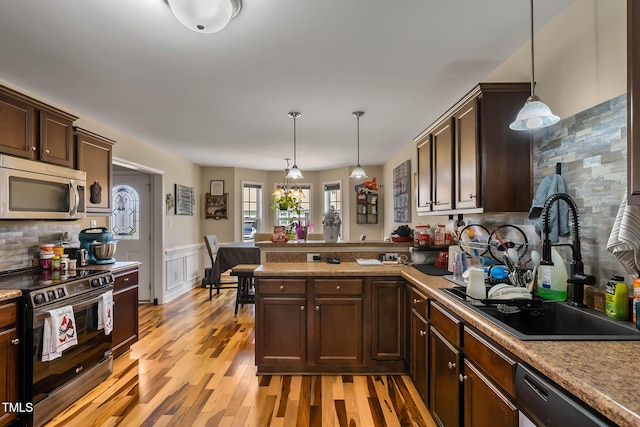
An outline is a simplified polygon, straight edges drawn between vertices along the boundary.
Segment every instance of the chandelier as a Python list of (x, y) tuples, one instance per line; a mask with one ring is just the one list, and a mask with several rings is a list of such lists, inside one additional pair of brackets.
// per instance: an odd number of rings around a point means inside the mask
[(289, 178), (290, 168), (289, 164), (291, 159), (285, 157), (286, 164), (285, 173), (283, 182), (276, 185), (276, 188), (272, 194), (277, 205), (281, 201), (288, 199), (293, 203), (299, 204), (302, 198), (304, 198), (304, 194), (301, 188), (297, 185), (292, 185), (292, 178)]

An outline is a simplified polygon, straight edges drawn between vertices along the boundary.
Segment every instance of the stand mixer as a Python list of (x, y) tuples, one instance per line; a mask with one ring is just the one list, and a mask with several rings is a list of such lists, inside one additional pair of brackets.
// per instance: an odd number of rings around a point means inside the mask
[(88, 253), (89, 263), (102, 265), (115, 263), (116, 261), (114, 257), (117, 241), (113, 241), (113, 234), (104, 227), (96, 227), (82, 230), (79, 235), (80, 247), (86, 249)]

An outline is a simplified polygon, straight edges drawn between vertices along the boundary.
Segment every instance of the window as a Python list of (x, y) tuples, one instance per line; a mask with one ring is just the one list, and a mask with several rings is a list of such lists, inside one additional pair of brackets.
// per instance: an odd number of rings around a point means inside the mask
[(336, 182), (324, 183), (324, 201), (323, 212), (327, 212), (330, 207), (332, 207), (339, 212), (341, 216), (342, 207), (341, 186), (341, 182)]
[[(303, 197), (299, 199), (300, 211), (299, 216), (297, 213), (284, 210), (277, 210), (277, 225), (288, 225), (293, 221), (302, 220), (303, 223), (312, 222), (311, 215), (311, 203), (312, 193), (310, 184), (297, 184), (289, 188), (292, 190), (302, 191)], [(276, 188), (283, 189), (283, 185), (276, 185)]]
[(113, 187), (112, 192), (113, 208), (111, 220), (112, 225), (111, 230), (115, 239), (139, 240), (139, 215), (140, 205), (139, 196), (135, 189), (128, 185), (124, 184)]
[(255, 234), (259, 228), (261, 216), (262, 184), (258, 183), (243, 182), (242, 212), (243, 234), (243, 241), (253, 241)]

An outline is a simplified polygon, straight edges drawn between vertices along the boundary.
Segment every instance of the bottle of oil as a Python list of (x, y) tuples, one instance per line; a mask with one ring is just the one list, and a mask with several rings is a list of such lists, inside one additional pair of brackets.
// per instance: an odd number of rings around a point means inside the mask
[(628, 299), (628, 288), (622, 276), (612, 276), (610, 281), (606, 284), (605, 305), (605, 311), (606, 315), (614, 319), (625, 320), (629, 318)]

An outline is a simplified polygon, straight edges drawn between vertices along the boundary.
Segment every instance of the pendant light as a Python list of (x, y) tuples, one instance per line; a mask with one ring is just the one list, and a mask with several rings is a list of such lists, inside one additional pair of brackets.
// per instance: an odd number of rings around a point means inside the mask
[(361, 178), (368, 178), (363, 168), (361, 167), (359, 157), (359, 118), (365, 113), (361, 111), (356, 111), (352, 113), (357, 119), (357, 165), (354, 169), (350, 175), (350, 178), (360, 179)]
[(302, 114), (298, 112), (291, 112), (287, 115), (293, 119), (293, 139), (294, 143), (293, 147), (294, 149), (293, 166), (287, 174), (286, 178), (293, 179), (299, 179), (304, 178), (300, 170), (297, 165), (296, 152), (296, 119)]
[(519, 112), (514, 122), (509, 125), (510, 129), (520, 131), (539, 129), (555, 124), (560, 120), (559, 117), (553, 114), (548, 106), (542, 102), (538, 96), (534, 92), (535, 81), (534, 68), (534, 21), (533, 0), (530, 0), (531, 45), (531, 95), (527, 100), (522, 108)]
[(217, 32), (223, 29), (239, 12), (241, 8), (241, 0), (168, 0), (169, 7), (177, 20), (185, 27), (195, 32), (208, 34)]

